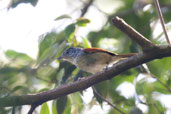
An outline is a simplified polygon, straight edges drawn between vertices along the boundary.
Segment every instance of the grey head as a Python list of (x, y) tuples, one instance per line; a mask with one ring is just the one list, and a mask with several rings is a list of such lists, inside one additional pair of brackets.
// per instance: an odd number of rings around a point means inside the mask
[(79, 56), (82, 52), (82, 48), (75, 48), (71, 47), (67, 49), (66, 49), (58, 59), (63, 59), (61, 60), (67, 61), (73, 63), (74, 63), (74, 59), (78, 57), (76, 56)]

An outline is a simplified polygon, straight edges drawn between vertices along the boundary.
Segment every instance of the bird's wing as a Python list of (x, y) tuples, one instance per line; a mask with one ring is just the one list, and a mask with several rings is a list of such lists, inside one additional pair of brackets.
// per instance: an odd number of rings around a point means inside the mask
[(82, 50), (86, 53), (92, 53), (99, 52), (106, 53), (113, 56), (118, 55), (115, 53), (111, 52), (104, 49), (98, 48), (86, 48)]

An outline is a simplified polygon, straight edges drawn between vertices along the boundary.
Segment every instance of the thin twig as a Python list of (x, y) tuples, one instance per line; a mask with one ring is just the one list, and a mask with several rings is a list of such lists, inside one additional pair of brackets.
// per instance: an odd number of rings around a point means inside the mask
[(143, 49), (143, 51), (149, 51), (149, 49), (153, 49), (155, 46), (155, 44), (154, 44), (149, 40), (146, 38), (141, 34), (129, 25), (122, 19), (117, 16), (112, 19), (113, 25), (114, 25), (123, 32), (128, 35), (131, 39), (139, 44)]
[(158, 82), (163, 86), (171, 93), (171, 89), (158, 78), (158, 77), (151, 73), (151, 75), (152, 77), (157, 79)]
[(160, 7), (158, 0), (154, 0), (157, 11), (159, 18), (161, 22), (162, 27), (164, 32), (167, 43), (170, 44), (170, 42), (166, 29), (165, 24), (162, 13)]
[(167, 92), (168, 90), (171, 94), (171, 89), (164, 83), (155, 75), (151, 73), (147, 65), (145, 64), (143, 64), (142, 67), (143, 68), (145, 73), (147, 73), (147, 75), (148, 75), (156, 79), (157, 79), (158, 82), (167, 89)]
[(136, 76), (133, 83), (134, 87), (135, 91), (134, 89), (135, 93), (135, 98), (138, 102), (142, 104), (146, 105), (148, 104), (140, 99), (136, 90), (137, 78), (137, 76)]
[(93, 2), (95, 0), (89, 0), (88, 4), (87, 2), (86, 4), (82, 10), (81, 9), (82, 13), (81, 11), (81, 16), (79, 17), (83, 17), (86, 13), (89, 8)]
[(33, 105), (35, 104), (31, 105), (31, 107), (28, 113), (26, 114), (32, 114), (34, 110), (35, 110), (38, 105)]
[(102, 96), (100, 93), (99, 94), (93, 85), (92, 88), (95, 94), (97, 95), (103, 100), (109, 104), (109, 105), (122, 114), (126, 114), (123, 112), (113, 104)]
[[(160, 113), (161, 114), (162, 114), (157, 105), (155, 104), (157, 103), (153, 103), (149, 102), (151, 103), (144, 102), (140, 99), (136, 90), (137, 78), (136, 76), (134, 82), (135, 91), (135, 95), (136, 101), (137, 99), (139, 103), (149, 106), (149, 105), (153, 105)], [(145, 70), (146, 70), (146, 69), (145, 68)]]
[(160, 114), (161, 114), (165, 113), (160, 111), (162, 110), (160, 110), (156, 103), (151, 104), (157, 109)]

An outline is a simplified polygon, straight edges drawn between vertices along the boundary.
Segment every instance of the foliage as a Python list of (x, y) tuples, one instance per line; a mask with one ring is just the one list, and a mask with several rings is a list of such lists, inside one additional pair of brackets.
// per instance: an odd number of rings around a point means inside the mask
[(29, 3), (34, 6), (37, 4), (38, 0), (11, 0), (10, 5), (9, 3), (8, 10), (10, 8), (14, 8), (18, 6), (19, 4), (24, 3)]
[[(120, 53), (137, 52), (141, 49), (133, 42), (127, 38), (127, 36), (112, 26), (111, 22), (112, 16), (118, 15), (137, 30), (149, 39), (155, 43), (162, 44), (163, 42), (153, 37), (153, 33), (155, 26), (150, 24), (157, 22), (158, 20), (154, 5), (151, 5), (147, 11), (143, 8), (152, 3), (150, 1), (138, 2), (135, 0), (121, 0), (122, 4), (118, 4), (119, 8), (112, 12), (106, 12), (104, 9), (97, 5), (101, 3), (99, 0), (94, 0), (99, 3), (94, 4), (100, 13), (104, 13), (107, 21), (105, 23), (98, 31), (89, 31), (87, 36), (82, 36), (80, 41), (78, 40), (77, 31), (82, 27), (86, 28), (88, 24), (91, 24), (91, 20), (86, 18), (81, 17), (74, 20), (70, 14), (70, 16), (65, 14), (55, 19), (55, 21), (70, 19), (74, 21), (64, 28), (66, 29), (59, 32), (51, 31), (40, 36), (39, 45), (39, 50), (37, 60), (32, 59), (28, 55), (11, 50), (8, 50), (4, 53), (9, 62), (0, 61), (0, 97), (26, 94), (37, 93), (58, 87), (62, 84), (73, 82), (75, 77), (79, 75), (87, 76), (90, 75), (82, 71), (81, 74), (77, 68), (69, 63), (60, 61), (56, 59), (62, 53), (64, 49), (68, 47), (67, 43), (71, 46), (77, 47), (76, 46), (85, 48), (93, 46), (94, 47), (106, 47), (106, 49)], [(162, 59), (153, 61), (147, 64), (148, 67), (153, 77), (152, 77), (143, 72), (139, 67), (127, 71), (112, 79), (96, 85), (95, 87), (99, 93), (116, 105), (121, 110), (126, 113), (135, 113), (137, 109), (140, 113), (141, 111), (136, 105), (137, 100), (133, 97), (127, 98), (120, 93), (117, 89), (119, 86), (125, 82), (134, 83), (135, 77), (139, 77), (143, 74), (144, 77), (137, 81), (136, 88), (137, 95), (143, 96), (144, 100), (147, 104), (149, 114), (156, 114), (163, 113), (167, 110), (160, 101), (155, 98), (154, 96), (156, 92), (160, 94), (170, 94), (169, 87), (171, 90), (171, 70), (170, 66), (171, 62), (171, 58), (164, 58)], [(103, 106), (103, 100), (95, 94), (91, 102), (85, 105), (82, 95), (83, 92), (78, 92), (73, 94), (57, 99), (52, 102), (52, 110), (50, 108), (48, 103), (42, 104), (40, 112), (42, 114), (49, 114), (51, 110), (55, 114), (69, 114), (71, 113), (76, 114), (84, 112), (85, 108), (89, 105), (90, 109), (95, 104)], [(167, 23), (171, 20), (169, 5), (171, 4), (168, 0), (164, 0), (159, 2), (165, 8), (164, 17)], [(36, 0), (11, 0), (10, 8), (15, 8), (20, 3), (30, 3), (35, 6), (38, 1)], [(15, 109), (15, 113), (21, 112), (21, 108), (0, 108), (0, 113), (6, 114), (13, 111)], [(104, 39), (115, 42), (116, 46), (103, 43)], [(107, 114), (119, 113), (114, 108), (110, 108)], [(106, 1), (106, 5), (112, 4), (110, 0)], [(91, 14), (91, 10), (86, 12)], [(153, 79), (153, 81), (148, 81), (149, 79)]]

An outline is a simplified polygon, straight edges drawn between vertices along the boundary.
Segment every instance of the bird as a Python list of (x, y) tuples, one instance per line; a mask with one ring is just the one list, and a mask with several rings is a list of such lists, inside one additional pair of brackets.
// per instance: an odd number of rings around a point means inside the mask
[(98, 72), (101, 72), (105, 70), (103, 69), (107, 69), (109, 65), (114, 64), (120, 61), (120, 60), (127, 59), (129, 57), (136, 55), (136, 53), (118, 54), (114, 53), (104, 49), (100, 48), (84, 48), (74, 47), (70, 47), (63, 52), (60, 57), (57, 58), (60, 60), (67, 61), (73, 64), (81, 70), (94, 74)]

